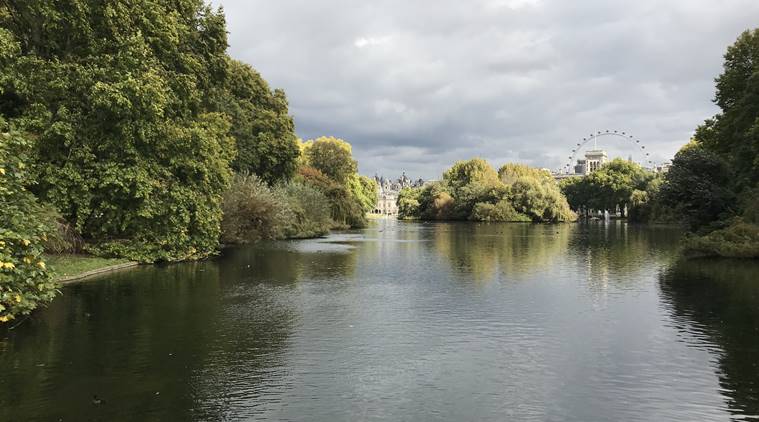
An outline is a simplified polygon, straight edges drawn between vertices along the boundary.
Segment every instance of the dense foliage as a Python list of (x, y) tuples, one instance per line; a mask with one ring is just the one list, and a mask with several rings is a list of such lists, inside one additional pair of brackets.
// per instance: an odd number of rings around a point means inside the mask
[(458, 162), (444, 173), (442, 181), (428, 184), (419, 188), (402, 190), (398, 196), (399, 217), (404, 218), (417, 218), (427, 220), (460, 220), (517, 222), (522, 221), (549, 222), (574, 221), (575, 216), (553, 179), (544, 171), (517, 164), (506, 164), (497, 172), (484, 160), (476, 158)]
[(330, 137), (321, 137), (314, 140), (307, 141), (301, 144), (302, 157), (297, 179), (320, 190), (328, 199), (331, 205), (331, 215), (336, 227), (363, 227), (367, 224), (366, 215), (376, 204), (378, 187), (375, 180), (357, 174), (357, 163), (352, 156), (352, 149), (349, 143), (341, 139)]
[(331, 137), (321, 137), (314, 140), (307, 141), (304, 145), (304, 153), (306, 164), (320, 171), (334, 181), (343, 184), (347, 183), (349, 178), (356, 174), (357, 170), (357, 164), (352, 155), (352, 149), (349, 143), (337, 138)]
[(649, 201), (648, 192), (656, 186), (653, 182), (655, 175), (651, 172), (644, 169), (636, 163), (620, 159), (614, 159), (589, 175), (583, 177), (571, 178), (563, 180), (560, 185), (563, 192), (572, 208), (577, 211), (586, 214), (591, 210), (605, 210), (614, 211), (619, 210), (623, 217), (627, 209), (633, 213)]
[(33, 166), (37, 183), (32, 188), (39, 198), (52, 203), (100, 253), (120, 255), (143, 261), (192, 259), (209, 255), (217, 248), (221, 215), (220, 200), (231, 176), (229, 164), (235, 154), (234, 140), (229, 136), (230, 119), (211, 105), (210, 94), (222, 88), (228, 72), (226, 30), (223, 14), (210, 9), (202, 0), (111, 2), (71, 1), (64, 7), (51, 0), (28, 2), (6, 2), (0, 9), (2, 43), (4, 47), (0, 110), (16, 128), (31, 134), (36, 141)]
[(222, 242), (226, 244), (242, 244), (264, 239), (294, 238), (319, 236), (325, 234), (332, 225), (329, 200), (320, 191), (303, 183), (289, 182), (271, 187), (256, 175), (240, 174), (235, 176), (230, 189), (225, 193), (222, 205), (224, 213), (222, 224)]
[(47, 268), (42, 256), (43, 246), (49, 233), (53, 230), (45, 216), (45, 209), (25, 187), (32, 183), (28, 167), (25, 165), (33, 145), (28, 139), (17, 132), (6, 132), (5, 123), (0, 120), (0, 168), (0, 246), (0, 322), (6, 322), (20, 315), (27, 314), (40, 305), (49, 301), (56, 295), (57, 286)]
[(759, 29), (744, 32), (726, 52), (723, 73), (716, 78), (715, 102), (722, 111), (697, 129), (694, 140), (679, 151), (655, 199), (661, 208), (678, 217), (693, 231), (702, 235), (687, 238), (685, 248), (687, 254), (738, 257), (759, 257), (759, 228), (757, 218), (759, 207)]
[(676, 154), (671, 168), (665, 177), (665, 181), (659, 190), (658, 200), (661, 205), (670, 209), (679, 216), (690, 229), (695, 230), (708, 225), (728, 213), (735, 202), (735, 198), (729, 187), (731, 183), (731, 175), (727, 164), (723, 158), (705, 148), (700, 143), (692, 142), (684, 147)]
[(253, 69), (248, 65), (229, 58), (228, 75), (225, 80), (223, 89), (218, 91), (216, 102), (219, 110), (231, 118), (232, 127), (230, 131), (236, 142), (237, 155), (232, 164), (236, 172), (255, 174), (269, 184), (289, 180), (295, 173), (300, 152), (294, 130), (294, 121), (288, 113), (288, 104), (284, 92), (280, 90), (271, 91), (265, 80)]

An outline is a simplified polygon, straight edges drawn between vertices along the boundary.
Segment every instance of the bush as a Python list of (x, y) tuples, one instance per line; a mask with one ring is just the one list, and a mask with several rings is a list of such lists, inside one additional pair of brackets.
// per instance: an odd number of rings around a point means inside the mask
[(530, 222), (531, 218), (518, 212), (509, 201), (504, 199), (495, 204), (487, 203), (477, 203), (474, 208), (471, 219), (476, 221), (495, 222)]
[(290, 182), (271, 187), (257, 176), (241, 174), (234, 177), (230, 190), (225, 193), (222, 203), (224, 212), (221, 241), (226, 244), (243, 244), (261, 240), (267, 240), (287, 238), (306, 238), (324, 235), (334, 225), (329, 201), (320, 190), (300, 182)]
[(3, 132), (0, 136), (0, 323), (6, 322), (22, 315), (27, 314), (39, 306), (51, 301), (57, 293), (57, 287), (42, 258), (43, 244), (46, 240), (50, 227), (44, 221), (44, 209), (25, 187), (33, 183), (28, 173), (26, 164), (33, 144), (16, 132), (9, 133)]
[(222, 205), (223, 212), (221, 242), (227, 244), (242, 244), (264, 239), (275, 239), (283, 237), (288, 223), (293, 219), (293, 215), (287, 205), (287, 198), (280, 192), (272, 189), (257, 176), (241, 174), (234, 177), (231, 187), (223, 196)]
[(323, 193), (330, 203), (331, 217), (334, 223), (333, 228), (347, 228), (352, 227), (356, 228), (365, 227), (368, 223), (366, 216), (366, 212), (359, 200), (351, 191), (348, 186), (341, 184), (327, 176), (319, 170), (315, 168), (306, 166), (301, 166), (298, 171), (300, 181), (315, 188)]
[(329, 201), (322, 192), (311, 186), (298, 182), (290, 182), (276, 187), (280, 197), (284, 198), (289, 212), (289, 217), (282, 232), (286, 238), (308, 238), (321, 236), (327, 233), (333, 224), (331, 217), (331, 210)]
[(736, 219), (732, 224), (723, 229), (717, 230), (703, 236), (699, 236), (691, 235), (684, 240), (684, 255), (691, 257), (707, 257), (752, 258), (759, 258), (759, 225), (747, 223), (740, 219)]

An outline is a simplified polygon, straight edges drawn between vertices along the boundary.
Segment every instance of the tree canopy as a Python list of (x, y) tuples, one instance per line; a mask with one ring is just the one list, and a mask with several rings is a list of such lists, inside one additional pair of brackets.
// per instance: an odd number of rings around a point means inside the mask
[(341, 139), (330, 137), (321, 137), (314, 140), (308, 141), (304, 144), (304, 155), (308, 165), (320, 171), (332, 179), (340, 183), (347, 183), (348, 179), (357, 172), (357, 164), (352, 155), (352, 149), (349, 143)]
[(575, 220), (574, 215), (554, 180), (543, 171), (518, 164), (505, 164), (497, 173), (484, 159), (476, 158), (458, 162), (445, 172), (441, 182), (431, 183), (419, 188), (403, 190), (398, 199), (399, 213), (402, 218), (411, 218), (449, 220), (558, 222)]
[(288, 113), (288, 103), (283, 90), (271, 91), (266, 81), (249, 65), (229, 58), (228, 63), (228, 75), (224, 82), (224, 88), (217, 91), (215, 100), (217, 108), (231, 118), (231, 134), (235, 139), (237, 155), (231, 165), (236, 172), (253, 174), (270, 184), (289, 180), (295, 173), (300, 152), (294, 130), (293, 118)]

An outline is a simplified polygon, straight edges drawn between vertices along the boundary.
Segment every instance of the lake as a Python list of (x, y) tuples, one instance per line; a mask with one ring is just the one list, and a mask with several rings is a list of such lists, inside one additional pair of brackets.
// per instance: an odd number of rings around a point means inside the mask
[(324, 239), (270, 242), (225, 251), (220, 257), (203, 262), (141, 267), (62, 288), (63, 295), (12, 331), (0, 331), (0, 421), (135, 421), (234, 420), (331, 421), (379, 420), (396, 421), (706, 421), (759, 420), (759, 263), (747, 261), (678, 261), (679, 231), (670, 228), (633, 226), (622, 222), (554, 225), (402, 222), (380, 219), (364, 230), (336, 233)]

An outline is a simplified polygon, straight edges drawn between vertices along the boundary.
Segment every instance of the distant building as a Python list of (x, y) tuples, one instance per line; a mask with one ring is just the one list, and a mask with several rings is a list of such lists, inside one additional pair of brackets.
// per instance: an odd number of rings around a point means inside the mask
[(671, 162), (665, 162), (667, 163), (663, 163), (655, 165), (653, 169), (655, 173), (659, 173), (664, 174), (668, 172), (671, 166)]
[(588, 175), (602, 167), (602, 166), (608, 162), (607, 152), (603, 150), (591, 150), (586, 152), (585, 157), (585, 161), (584, 170), (583, 174)]
[(372, 210), (372, 214), (382, 215), (397, 216), (398, 212), (397, 201), (398, 195), (403, 188), (412, 188), (424, 186), (425, 181), (421, 179), (413, 181), (406, 176), (404, 171), (401, 177), (395, 180), (387, 179), (375, 175), (374, 179), (377, 183), (379, 187), (378, 192), (377, 204), (374, 210)]
[(608, 156), (605, 150), (590, 150), (585, 153), (584, 158), (577, 159), (576, 163), (574, 166), (574, 173), (566, 173), (556, 172), (551, 174), (556, 181), (572, 177), (585, 176), (599, 169), (609, 161)]

